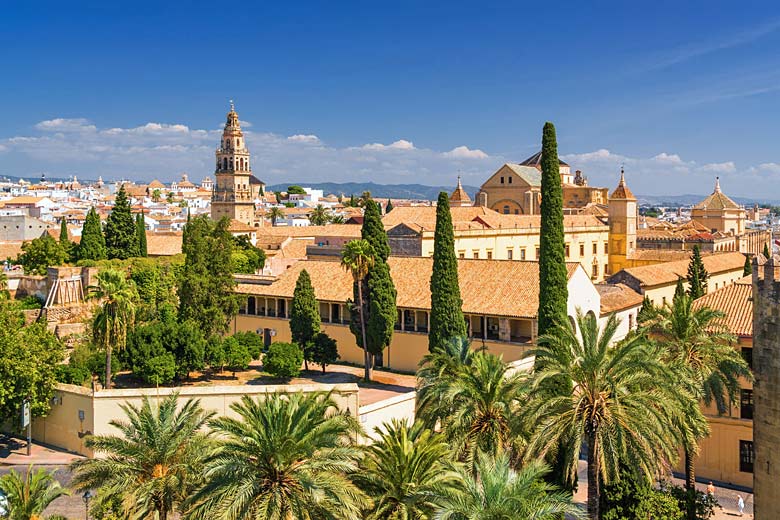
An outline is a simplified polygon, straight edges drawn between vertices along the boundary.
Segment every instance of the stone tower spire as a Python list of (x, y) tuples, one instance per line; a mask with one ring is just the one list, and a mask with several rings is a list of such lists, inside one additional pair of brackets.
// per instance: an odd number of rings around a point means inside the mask
[(620, 179), (618, 185), (609, 197), (608, 202), (609, 237), (608, 255), (609, 259), (608, 274), (613, 274), (630, 265), (628, 261), (633, 254), (636, 248), (637, 218), (637, 200), (626, 183), (624, 170), (621, 166)]
[(226, 216), (251, 226), (254, 226), (255, 210), (251, 192), (250, 179), (252, 173), (250, 163), (250, 154), (246, 146), (238, 115), (231, 99), (230, 106), (220, 144), (216, 151), (216, 167), (215, 171), (216, 181), (212, 195), (211, 214), (213, 219), (217, 220)]
[(720, 185), (719, 182), (719, 177), (716, 176), (714, 193), (720, 193), (721, 191)]

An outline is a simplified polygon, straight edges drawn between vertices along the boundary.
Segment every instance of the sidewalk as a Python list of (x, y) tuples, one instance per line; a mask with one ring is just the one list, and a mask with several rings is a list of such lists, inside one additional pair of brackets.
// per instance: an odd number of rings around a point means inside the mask
[(42, 445), (33, 442), (31, 452), (31, 456), (26, 456), (27, 450), (26, 439), (21, 439), (0, 434), (0, 466), (16, 466), (39, 465), (56, 466), (67, 465), (76, 460), (83, 458), (82, 456)]

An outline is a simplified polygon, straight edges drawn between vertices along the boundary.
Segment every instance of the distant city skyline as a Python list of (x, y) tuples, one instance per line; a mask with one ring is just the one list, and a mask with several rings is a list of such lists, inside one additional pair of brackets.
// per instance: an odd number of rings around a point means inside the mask
[(770, 3), (713, 7), (710, 3), (655, 4), (652, 10), (621, 4), (546, 6), (410, 3), (371, 6), (358, 3), (241, 6), (239, 17), (233, 10), (208, 6), (139, 4), (130, 12), (114, 6), (80, 9), (45, 3), (13, 6), (0, 21), (0, 63), (6, 72), (0, 107), (0, 174), (33, 178), (47, 176), (172, 181), (186, 171), (194, 182), (213, 175), (214, 155), (230, 98), (235, 100), (252, 157), (254, 174), (266, 182), (342, 182), (413, 183), (454, 187), (459, 173), (465, 184), (478, 186), (505, 162), (518, 162), (538, 151), (544, 120), (557, 124), (560, 157), (585, 173), (591, 184), (614, 188), (623, 164), (631, 190), (646, 195), (709, 194), (718, 175), (724, 192), (737, 197), (780, 199), (780, 152), (776, 119), (780, 105), (780, 9)]

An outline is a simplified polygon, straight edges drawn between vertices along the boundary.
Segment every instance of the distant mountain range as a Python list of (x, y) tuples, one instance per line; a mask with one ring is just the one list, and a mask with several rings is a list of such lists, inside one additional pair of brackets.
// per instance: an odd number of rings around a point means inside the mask
[[(429, 186), (418, 184), (407, 184), (389, 185), (377, 184), (372, 182), (362, 183), (288, 183), (266, 186), (266, 190), (273, 191), (286, 191), (289, 185), (297, 185), (322, 190), (325, 195), (332, 194), (339, 195), (343, 194), (348, 197), (353, 194), (359, 196), (366, 191), (370, 192), (372, 196), (377, 199), (393, 198), (398, 199), (429, 200), (436, 200), (441, 190), (450, 193), (454, 190), (455, 186)], [(462, 186), (473, 199), (479, 188), (472, 186)]]
[[(690, 206), (702, 201), (707, 196), (703, 195), (684, 194), (680, 195), (659, 195), (655, 196), (649, 195), (636, 195), (640, 205), (644, 205), (668, 207)], [(780, 205), (780, 200), (774, 199), (756, 199), (740, 197), (731, 197), (736, 203), (747, 206), (752, 206), (757, 203), (763, 204)]]

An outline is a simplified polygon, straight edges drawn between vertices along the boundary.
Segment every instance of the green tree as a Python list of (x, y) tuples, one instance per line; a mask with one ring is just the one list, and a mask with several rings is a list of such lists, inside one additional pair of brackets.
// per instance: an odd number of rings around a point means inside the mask
[(108, 258), (126, 259), (139, 256), (139, 248), (136, 224), (132, 216), (130, 203), (125, 190), (124, 185), (122, 185), (116, 195), (113, 208), (106, 222), (105, 235), (105, 240)]
[(95, 312), (92, 325), (92, 335), (94, 343), (104, 349), (106, 354), (106, 368), (105, 385), (107, 389), (111, 388), (111, 361), (113, 349), (122, 351), (126, 345), (128, 330), (132, 327), (135, 319), (135, 312), (137, 295), (133, 281), (127, 279), (124, 272), (111, 269), (106, 269), (98, 273), (96, 286), (92, 288), (92, 296), (102, 301), (101, 305)]
[(338, 352), (336, 340), (321, 331), (314, 338), (312, 352), (312, 362), (321, 365), (323, 374), (326, 372), (326, 366), (335, 363), (340, 357)]
[(679, 506), (676, 498), (661, 490), (656, 490), (644, 475), (637, 475), (624, 464), (621, 464), (619, 478), (603, 488), (602, 492), (601, 505), (602, 520), (634, 520), (684, 520), (684, 515)]
[(765, 243), (763, 249), (763, 254), (766, 259), (771, 258), (771, 256), (769, 248), (768, 243)]
[(700, 249), (698, 245), (694, 245), (693, 252), (688, 268), (687, 279), (689, 286), (688, 293), (694, 301), (707, 293), (707, 281), (709, 276), (702, 261)]
[[(679, 384), (672, 371), (666, 366), (659, 350), (653, 348), (642, 334), (631, 335), (616, 345), (611, 344), (620, 321), (612, 314), (601, 331), (596, 317), (591, 313), (585, 316), (577, 312), (576, 328), (567, 321), (539, 340), (539, 346), (531, 350), (541, 368), (535, 371), (530, 382), (529, 399), (524, 405), (527, 424), (537, 426), (529, 439), (528, 456), (541, 455), (557, 449), (566, 456), (565, 479), (574, 482), (581, 446), (587, 446), (588, 518), (599, 519), (600, 483), (608, 485), (616, 478), (621, 456), (644, 475), (654, 475), (663, 464), (676, 459), (676, 439), (672, 422), (682, 416)], [(567, 383), (562, 385), (549, 385), (550, 381)]]
[(354, 445), (354, 439), (360, 428), (353, 416), (345, 413), (334, 413), (336, 405), (329, 394), (305, 394), (300, 392), (286, 395), (270, 394), (258, 401), (246, 396), (230, 407), (241, 418), (220, 417), (211, 421), (211, 426), (220, 441), (220, 448), (206, 460), (206, 483), (190, 498), (186, 519), (247, 520), (258, 518), (266, 520), (283, 520), (313, 518), (337, 518), (345, 520), (359, 520), (369, 501), (350, 479), (358, 472), (359, 448)]
[(99, 217), (93, 207), (91, 207), (86, 217), (83, 227), (80, 241), (76, 251), (76, 255), (79, 260), (102, 260), (107, 258), (107, 252), (105, 238)]
[(26, 274), (45, 275), (49, 266), (61, 266), (67, 261), (67, 253), (61, 243), (57, 242), (51, 235), (45, 233), (40, 237), (35, 239), (22, 245), (22, 252), (19, 256), (18, 262), (23, 266)]
[(265, 252), (261, 249), (254, 246), (247, 235), (240, 235), (233, 238), (233, 249), (231, 253), (231, 261), (233, 265), (233, 273), (239, 273), (254, 274), (264, 266), (266, 259)]
[(313, 360), (313, 339), (320, 332), (321, 320), (313, 286), (308, 272), (303, 268), (297, 279), (290, 308), (290, 326), (292, 341), (298, 345), (304, 353), (305, 367), (308, 371), (308, 362)]
[(321, 226), (326, 225), (329, 221), (328, 212), (322, 204), (318, 204), (312, 211), (309, 216), (309, 220), (312, 225)]
[(136, 230), (138, 245), (138, 257), (148, 257), (147, 244), (146, 230), (143, 212), (136, 215)]
[(166, 201), (168, 204), (172, 204), (174, 200), (175, 196), (175, 193), (173, 192), (168, 192), (166, 196)]
[(695, 397), (696, 409), (687, 415), (681, 426), (687, 426), (683, 440), (686, 475), (686, 487), (690, 490), (695, 488), (695, 456), (698, 451), (698, 441), (709, 433), (708, 428), (690, 422), (700, 417), (698, 403), (701, 399), (708, 405), (714, 401), (720, 414), (725, 413), (731, 404), (736, 404), (741, 388), (740, 379), (752, 380), (752, 374), (740, 353), (733, 347), (736, 337), (718, 328), (718, 321), (724, 318), (723, 313), (704, 306), (695, 308), (691, 297), (684, 295), (674, 299), (672, 305), (659, 309), (657, 319), (652, 323), (650, 331), (665, 348), (666, 361), (672, 366), (678, 375), (678, 384)]
[(531, 461), (518, 472), (512, 469), (509, 458), (506, 454), (501, 454), (495, 459), (482, 454), (476, 462), (476, 474), (466, 470), (461, 470), (460, 479), (462, 483), (462, 489), (455, 487), (447, 491), (442, 498), (442, 505), (435, 518), (443, 520), (489, 520), (500, 519), (557, 520), (564, 517), (577, 519), (582, 518), (582, 511), (573, 503), (570, 495), (545, 482), (543, 477), (550, 471), (541, 461)]
[(66, 261), (69, 262), (73, 260), (74, 256), (75, 248), (74, 244), (70, 240), (68, 232), (66, 219), (63, 217), (61, 220), (60, 226), (59, 243), (65, 252), (66, 256)]
[[(366, 343), (368, 352), (373, 356), (381, 355), (385, 348), (390, 344), (397, 319), (396, 297), (397, 293), (391, 277), (387, 260), (390, 254), (390, 247), (381, 217), (379, 205), (372, 198), (366, 198), (364, 204), (364, 219), (361, 231), (362, 239), (368, 242), (375, 253), (375, 259), (361, 285), (363, 293), (368, 295), (365, 303), (366, 317)], [(353, 332), (358, 340), (358, 345), (363, 347), (359, 327), (353, 326)]]
[(292, 186), (288, 186), (287, 191), (288, 195), (304, 195), (307, 193), (306, 192), (301, 186), (297, 185), (290, 185)]
[(638, 324), (642, 325), (646, 323), (652, 319), (655, 315), (656, 311), (655, 307), (649, 297), (646, 294), (643, 299), (642, 305), (637, 315), (637, 320)]
[[(362, 345), (367, 345), (366, 324), (366, 310), (364, 292), (362, 289), (364, 280), (375, 261), (376, 255), (371, 245), (368, 241), (362, 239), (349, 241), (343, 249), (341, 259), (341, 266), (352, 275), (354, 284), (356, 288), (358, 303), (357, 309), (361, 332)], [(371, 381), (372, 365), (372, 356), (367, 348), (363, 348), (364, 352), (364, 377), (366, 381)]]
[(275, 342), (270, 345), (268, 350), (263, 359), (263, 367), (265, 371), (276, 377), (287, 379), (296, 377), (300, 374), (301, 368), (304, 358), (302, 349), (298, 345), (293, 343)]
[[(445, 409), (452, 414), (440, 425), (444, 434), (457, 458), (473, 465), (481, 452), (495, 458), (502, 451), (517, 455), (525, 440), (524, 427), (520, 418), (521, 401), (524, 395), (521, 376), (510, 373), (508, 365), (499, 357), (484, 351), (474, 353), (470, 365), (462, 365), (456, 376), (448, 379), (449, 384), (444, 393)], [(424, 415), (419, 418), (428, 425), (433, 419)]]
[(686, 293), (683, 282), (683, 278), (679, 275), (677, 280), (674, 294), (673, 299), (677, 299), (680, 298), (686, 294)]
[(433, 352), (437, 347), (442, 348), (454, 338), (467, 336), (466, 324), (462, 311), (462, 302), (458, 278), (458, 266), (455, 254), (452, 220), (449, 205), (449, 198), (446, 192), (440, 192), (436, 212), (436, 220), (432, 274), (430, 282), (431, 299), (430, 328), (428, 338), (429, 351)]
[(207, 341), (205, 352), (205, 361), (213, 371), (222, 372), (227, 361), (226, 352), (223, 344), (224, 342), (222, 337), (215, 334), (210, 337)]
[(264, 347), (263, 338), (260, 334), (250, 331), (238, 331), (233, 336), (238, 342), (246, 347), (247, 351), (252, 359), (259, 359)]
[(153, 190), (151, 198), (156, 203), (160, 201), (162, 196), (161, 190), (159, 188)]
[(10, 420), (16, 426), (20, 417), (22, 402), (29, 397), (31, 404), (31, 414), (36, 417), (45, 416), (50, 409), (50, 404), (56, 382), (56, 367), (64, 360), (64, 348), (55, 335), (47, 330), (45, 321), (39, 321), (25, 326), (24, 317), (15, 302), (0, 302), (0, 382), (0, 423)]
[(388, 198), (385, 208), (385, 214), (386, 214), (392, 211), (393, 207), (391, 200), (391, 199)]
[(444, 347), (437, 347), (422, 358), (417, 374), (417, 382), (416, 389), (417, 395), (415, 417), (424, 423), (428, 428), (433, 429), (440, 425), (445, 425), (448, 420), (455, 412), (450, 394), (450, 390), (463, 372), (468, 370), (474, 359), (474, 352), (467, 337), (452, 338)]
[[(60, 497), (69, 495), (68, 489), (63, 488), (55, 478), (54, 473), (41, 469), (34, 470), (31, 464), (27, 469), (25, 476), (12, 469), (6, 474), (0, 477), (0, 495), (5, 498), (7, 511), (1, 518), (9, 520), (42, 520), (44, 511), (55, 500)], [(48, 516), (49, 520), (65, 517)]]
[(173, 393), (155, 404), (146, 395), (139, 407), (128, 403), (120, 405), (126, 416), (126, 420), (113, 420), (109, 423), (120, 431), (120, 435), (88, 436), (84, 445), (105, 457), (78, 460), (70, 466), (74, 474), (72, 485), (79, 491), (98, 490), (108, 495), (118, 495), (124, 498), (125, 518), (154, 518), (165, 520), (181, 509), (181, 505), (203, 482), (203, 459), (213, 442), (203, 430), (214, 414), (203, 410), (198, 400), (189, 399), (179, 406), (177, 393)]
[(225, 353), (225, 366), (232, 372), (234, 377), (237, 371), (247, 369), (250, 361), (251, 361), (251, 357), (246, 346), (238, 341), (236, 338), (231, 336), (224, 339), (223, 346)]
[(185, 263), (179, 281), (178, 291), (179, 299), (179, 321), (191, 319), (200, 325), (205, 337), (226, 332), (230, 322), (238, 311), (238, 297), (234, 291), (235, 281), (232, 274), (231, 254), (233, 245), (232, 236), (228, 230), (229, 221), (226, 217), (215, 223), (205, 215), (193, 218), (185, 227), (182, 248), (185, 255)]
[(272, 206), (268, 211), (266, 215), (271, 221), (272, 226), (276, 226), (278, 220), (286, 218), (284, 212), (281, 207), (276, 206)]
[(366, 455), (362, 461), (360, 471), (355, 478), (356, 484), (372, 498), (374, 504), (364, 517), (369, 520), (432, 519), (444, 496), (459, 486), (459, 474), (455, 471), (448, 445), (442, 435), (425, 428), (420, 422), (409, 426), (405, 421), (395, 419), (374, 430), (378, 438), (366, 448)]
[(750, 256), (746, 255), (745, 261), (743, 269), (743, 276), (747, 276), (752, 275), (752, 264)]
[(564, 249), (563, 210), (563, 198), (555, 128), (552, 123), (546, 122), (543, 130), (541, 167), (542, 171), (541, 190), (541, 205), (540, 209), (541, 221), (539, 259), (539, 286), (538, 331), (541, 336), (554, 329), (556, 325), (566, 320), (568, 295), (568, 279)]

